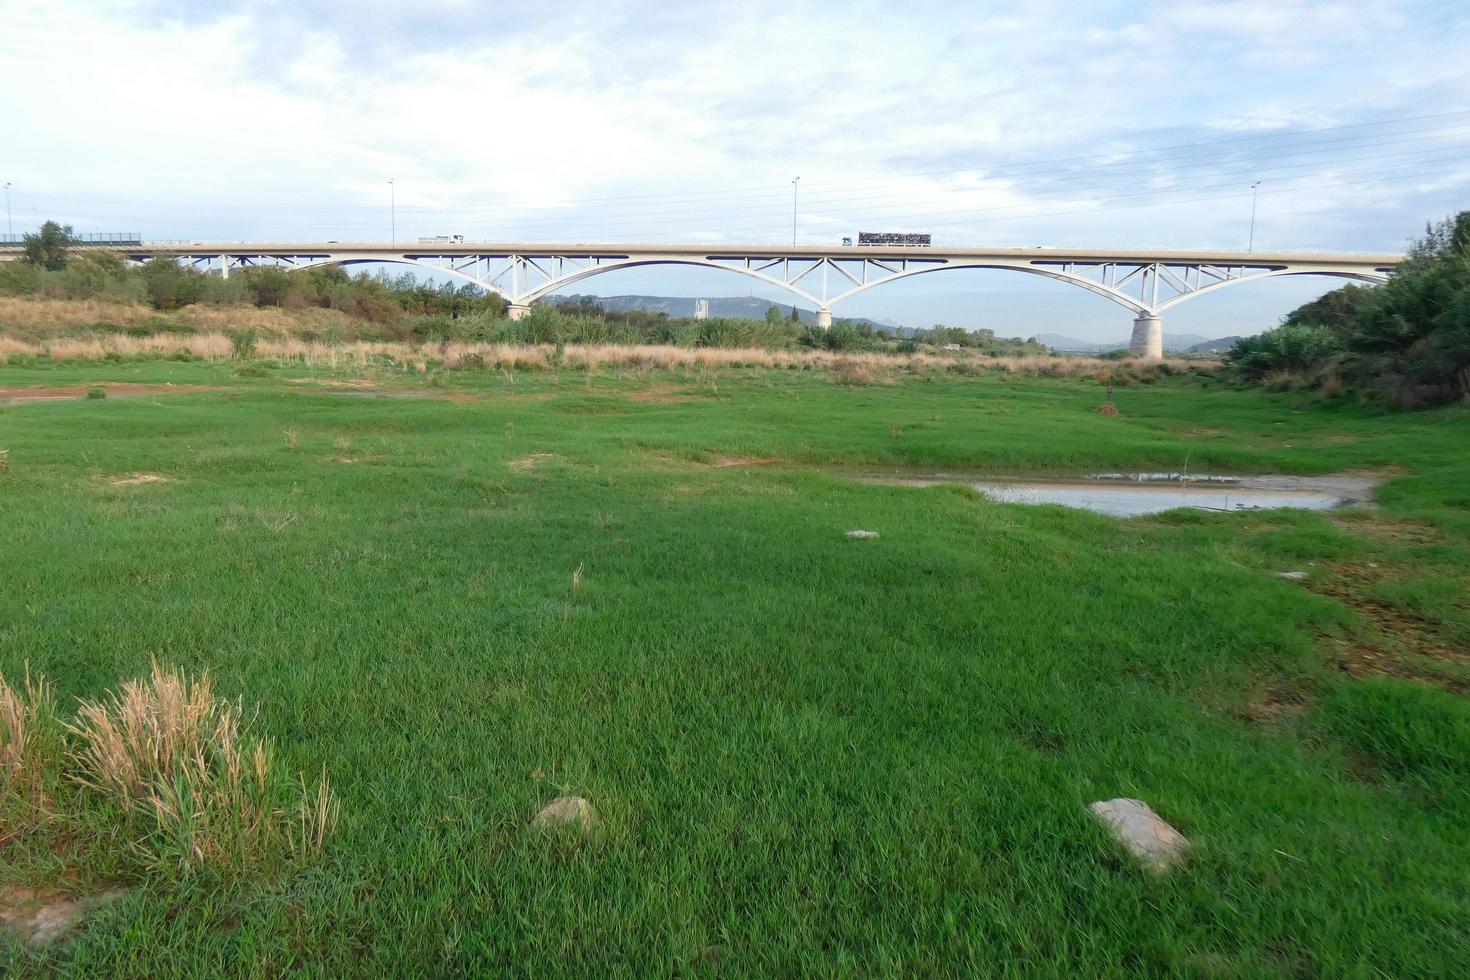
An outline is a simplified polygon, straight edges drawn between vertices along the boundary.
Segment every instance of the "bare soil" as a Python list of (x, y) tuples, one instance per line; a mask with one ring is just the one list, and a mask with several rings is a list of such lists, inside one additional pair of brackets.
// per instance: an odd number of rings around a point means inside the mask
[(88, 913), (97, 907), (122, 897), (126, 892), (119, 888), (106, 889), (90, 896), (75, 898), (53, 890), (33, 889), (11, 884), (0, 889), (0, 926), (12, 932), (30, 947), (43, 947), (64, 938), (80, 924)]
[(74, 400), (84, 398), (89, 390), (100, 387), (105, 390), (108, 398), (144, 395), (223, 390), (222, 386), (120, 383), (102, 382), (97, 384), (65, 386), (33, 386), (14, 388), (0, 388), (0, 403), (15, 403)]

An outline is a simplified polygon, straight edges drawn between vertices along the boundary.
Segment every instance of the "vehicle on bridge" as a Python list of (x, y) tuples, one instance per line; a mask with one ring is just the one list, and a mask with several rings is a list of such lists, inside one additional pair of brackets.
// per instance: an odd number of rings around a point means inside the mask
[(454, 234), (452, 235), (429, 236), (418, 238), (418, 244), (462, 244), (465, 237), (461, 234)]
[[(886, 246), (929, 247), (932, 243), (932, 236), (927, 233), (890, 233), (858, 232), (858, 246)], [(850, 244), (848, 240), (844, 238), (844, 244)]]

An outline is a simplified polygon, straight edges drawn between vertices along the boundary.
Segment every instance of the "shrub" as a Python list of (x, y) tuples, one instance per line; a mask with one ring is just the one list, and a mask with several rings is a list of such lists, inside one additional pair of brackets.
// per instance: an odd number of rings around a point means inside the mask
[(1307, 324), (1287, 324), (1255, 337), (1241, 339), (1226, 353), (1226, 360), (1235, 366), (1242, 376), (1252, 380), (1258, 380), (1272, 374), (1304, 374), (1331, 355), (1342, 350), (1340, 338), (1329, 328)]
[(1352, 285), (1328, 294), (1291, 312), (1279, 328), (1238, 343), (1226, 357), (1241, 377), (1255, 382), (1270, 378), (1279, 386), (1281, 372), (1296, 375), (1299, 381), (1351, 386), (1364, 396), (1410, 410), (1456, 400), (1470, 391), (1470, 211), (1432, 226), (1410, 250), (1410, 256), (1386, 283), (1372, 290)]
[(255, 330), (250, 329), (227, 330), (227, 335), (231, 343), (233, 354), (236, 358), (249, 358), (254, 356), (257, 348), (258, 336)]

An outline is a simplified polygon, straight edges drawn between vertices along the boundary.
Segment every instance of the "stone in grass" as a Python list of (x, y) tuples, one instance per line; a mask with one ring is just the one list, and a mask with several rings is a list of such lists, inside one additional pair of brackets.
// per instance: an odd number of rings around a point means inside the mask
[(0, 890), (0, 925), (11, 931), (32, 948), (44, 947), (63, 938), (79, 925), (85, 916), (98, 907), (122, 897), (126, 892), (122, 889), (109, 889), (91, 896), (72, 898), (58, 892), (28, 889), (20, 886), (8, 886)]
[(1154, 812), (1146, 803), (1136, 799), (1118, 798), (1110, 800), (1094, 802), (1088, 806), (1094, 816), (1104, 823), (1118, 840), (1149, 870), (1160, 872), (1168, 871), (1181, 860), (1189, 841)]
[(554, 799), (541, 810), (532, 821), (532, 826), (537, 828), (574, 827), (586, 833), (594, 829), (598, 823), (597, 811), (587, 799), (576, 796), (562, 796)]
[(1294, 570), (1275, 573), (1280, 577), (1292, 581), (1302, 581), (1308, 579), (1308, 574), (1302, 571)]
[(855, 529), (846, 531), (846, 537), (850, 539), (878, 539), (879, 533), (875, 531)]

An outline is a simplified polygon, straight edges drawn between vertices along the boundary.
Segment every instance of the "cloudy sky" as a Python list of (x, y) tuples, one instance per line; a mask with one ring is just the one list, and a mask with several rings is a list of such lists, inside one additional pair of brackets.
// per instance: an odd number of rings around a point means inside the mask
[[(1470, 206), (1470, 14), (1465, 0), (1144, 2), (906, 3), (620, 2), (212, 3), (0, 1), (0, 181), (9, 181), (15, 232), (52, 217), (85, 231), (138, 231), (151, 240), (387, 240), (392, 179), (399, 239), (450, 232), (487, 240), (790, 242), (793, 177), (800, 176), (795, 233), (800, 241), (834, 243), (860, 229), (931, 231), (937, 244), (1246, 247), (1258, 179), (1257, 249), (1397, 250), (1429, 220)], [(1023, 335), (1048, 330), (1096, 340), (1127, 335), (1127, 311), (1073, 287), (1009, 273), (969, 271), (922, 277), (873, 291), (835, 312), (918, 325), (941, 322)], [(1215, 335), (1258, 330), (1334, 282), (1304, 278), (1225, 290), (1172, 310), (1165, 330)], [(609, 274), (578, 287), (607, 294), (748, 295), (750, 282), (740, 276), (679, 268)]]

